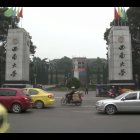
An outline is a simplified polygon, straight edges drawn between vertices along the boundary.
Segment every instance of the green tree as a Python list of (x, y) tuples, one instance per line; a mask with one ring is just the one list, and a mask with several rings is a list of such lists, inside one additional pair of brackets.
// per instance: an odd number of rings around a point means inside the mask
[(81, 84), (79, 80), (77, 78), (73, 77), (74, 78), (70, 78), (67, 80), (66, 87), (70, 89), (70, 88), (74, 86), (77, 90), (79, 88)]
[(54, 59), (54, 60), (49, 61), (49, 84), (58, 84), (58, 64), (57, 63), (58, 59)]
[(104, 64), (102, 70), (103, 68), (103, 81), (102, 79), (103, 83), (103, 84), (107, 84), (108, 80), (108, 65), (106, 63)]
[(98, 66), (97, 75), (97, 84), (101, 84), (101, 77), (100, 68)]
[(67, 79), (71, 77), (72, 77), (72, 70), (73, 66), (72, 63), (72, 59), (69, 58), (65, 56), (63, 57), (57, 61), (57, 70), (58, 74), (62, 75), (61, 76), (61, 80), (62, 79), (64, 80), (60, 82), (65, 83), (66, 83)]
[(32, 80), (30, 80), (32, 84), (48, 84), (48, 77), (49, 63), (47, 60), (47, 58), (42, 59), (38, 57), (33, 57), (33, 59), (31, 63), (30, 64), (30, 79)]
[[(133, 73), (134, 75), (138, 74), (139, 79), (140, 77), (140, 17), (139, 19), (140, 15), (140, 7), (130, 7), (127, 11), (128, 21), (131, 35), (132, 47), (132, 59), (133, 69)], [(135, 76), (134, 77), (135, 79)]]
[(43, 72), (41, 73), (44, 73), (43, 80), (43, 84), (48, 84), (48, 77), (49, 65), (48, 58), (45, 58), (43, 59), (42, 60)]
[[(103, 78), (106, 79), (105, 78), (107, 79), (107, 70), (105, 66), (105, 72), (104, 69), (104, 65), (106, 65), (107, 61), (106, 59), (100, 58), (98, 57), (95, 59), (96, 58), (92, 59), (88, 59), (87, 64), (88, 62), (88, 77), (89, 81), (93, 81), (91, 82), (95, 83), (103, 81)], [(101, 76), (103, 76), (104, 74), (104, 77), (102, 78)]]
[(58, 84), (58, 72), (56, 68), (55, 75), (55, 84)]
[(87, 64), (87, 78), (86, 76), (87, 82), (86, 81), (87, 84), (90, 83), (90, 73), (88, 63)]
[(65, 56), (63, 57), (57, 61), (57, 67), (58, 71), (64, 73), (64, 77), (67, 77), (71, 75), (72, 69), (72, 60), (69, 58)]
[(50, 72), (49, 70), (50, 77), (50, 84), (53, 84), (53, 68), (50, 63), (49, 68)]

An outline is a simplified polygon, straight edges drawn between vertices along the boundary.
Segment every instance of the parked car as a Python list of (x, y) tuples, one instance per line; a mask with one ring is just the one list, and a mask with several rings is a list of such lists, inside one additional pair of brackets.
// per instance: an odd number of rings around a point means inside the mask
[(54, 94), (52, 93), (50, 93), (42, 89), (38, 88), (23, 88), (25, 89), (29, 92), (28, 93), (31, 97), (33, 102), (33, 106), (38, 109), (46, 107), (50, 105), (54, 105), (55, 101)]
[(8, 121), (8, 116), (7, 111), (4, 106), (0, 104), (0, 133), (5, 133), (9, 132), (10, 125)]
[(140, 111), (140, 91), (130, 91), (126, 92), (120, 95), (113, 99), (108, 99), (100, 100), (96, 102), (96, 107), (97, 111), (102, 112), (104, 112), (110, 115), (115, 114), (117, 112), (121, 112), (121, 111), (125, 112), (128, 111), (128, 112), (132, 111), (132, 112), (136, 111)]
[(27, 96), (27, 91), (23, 89), (15, 88), (0, 88), (0, 103), (6, 107), (8, 111), (12, 111), (14, 113), (20, 113), (22, 111), (26, 111), (28, 109), (32, 108), (32, 100), (30, 96), (28, 94)]

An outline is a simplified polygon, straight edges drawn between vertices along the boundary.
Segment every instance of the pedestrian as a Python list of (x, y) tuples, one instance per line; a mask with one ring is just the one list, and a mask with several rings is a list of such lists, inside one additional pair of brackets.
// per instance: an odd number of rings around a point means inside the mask
[(96, 96), (99, 96), (101, 88), (99, 84), (97, 84), (96, 87)]
[(72, 101), (73, 94), (77, 91), (76, 90), (74, 86), (70, 88), (72, 89), (72, 91), (66, 94), (66, 98), (68, 99), (68, 103), (70, 103), (70, 101)]
[(85, 90), (85, 94), (88, 94), (88, 87), (86, 87)]

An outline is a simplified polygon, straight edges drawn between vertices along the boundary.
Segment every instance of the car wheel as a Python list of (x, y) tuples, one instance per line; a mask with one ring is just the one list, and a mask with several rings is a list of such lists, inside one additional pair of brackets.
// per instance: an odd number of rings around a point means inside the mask
[(36, 101), (35, 103), (35, 107), (38, 109), (40, 109), (44, 107), (44, 105), (42, 101)]
[(116, 113), (117, 111), (116, 107), (113, 105), (109, 105), (107, 106), (106, 107), (105, 111), (108, 115), (112, 115)]
[(13, 104), (11, 109), (13, 113), (20, 113), (22, 109), (20, 104), (16, 103), (14, 104)]
[(81, 104), (81, 102), (78, 102), (74, 104), (77, 106), (80, 106)]

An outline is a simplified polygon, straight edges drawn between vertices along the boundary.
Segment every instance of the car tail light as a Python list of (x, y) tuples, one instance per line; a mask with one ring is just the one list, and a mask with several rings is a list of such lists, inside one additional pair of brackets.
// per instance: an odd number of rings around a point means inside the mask
[(32, 99), (28, 97), (23, 98), (28, 101), (32, 101)]
[(54, 98), (54, 96), (52, 95), (48, 95), (48, 98)]
[(28, 100), (28, 98), (26, 97), (23, 99)]

